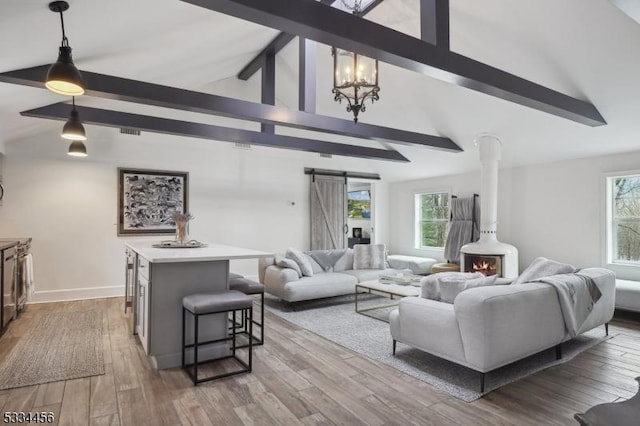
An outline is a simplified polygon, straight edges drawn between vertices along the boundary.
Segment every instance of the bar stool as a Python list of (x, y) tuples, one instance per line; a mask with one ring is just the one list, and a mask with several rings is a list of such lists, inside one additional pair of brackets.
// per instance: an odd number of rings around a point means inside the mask
[[(260, 328), (260, 337), (255, 336), (247, 331), (247, 324), (246, 317), (242, 319), (241, 328), (244, 328), (244, 332), (255, 340), (255, 345), (263, 345), (264, 341), (264, 285), (252, 280), (247, 279), (238, 274), (230, 273), (229, 284), (229, 289), (239, 291), (250, 296), (260, 294), (260, 321), (254, 320), (251, 322)], [(238, 346), (241, 347), (245, 347), (248, 345)]]
[[(183, 298), (182, 333), (182, 366), (195, 385), (203, 382), (252, 371), (252, 361), (253, 341), (249, 338), (248, 349), (248, 363), (237, 356), (236, 351), (239, 347), (236, 343), (237, 331), (233, 328), (229, 337), (203, 342), (198, 342), (199, 317), (208, 315), (231, 312), (235, 323), (237, 311), (249, 319), (249, 333), (252, 333), (253, 315), (253, 299), (239, 291), (231, 290), (217, 293), (204, 293), (188, 295)], [(236, 371), (210, 376), (202, 379), (198, 379), (198, 365), (225, 359), (234, 359), (242, 368)], [(232, 340), (231, 353), (232, 354), (203, 361), (198, 361), (198, 348), (202, 346)], [(186, 311), (194, 316), (194, 343), (186, 345)], [(193, 346), (193, 364), (187, 365), (185, 359), (186, 349)], [(193, 366), (193, 373), (189, 367)]]

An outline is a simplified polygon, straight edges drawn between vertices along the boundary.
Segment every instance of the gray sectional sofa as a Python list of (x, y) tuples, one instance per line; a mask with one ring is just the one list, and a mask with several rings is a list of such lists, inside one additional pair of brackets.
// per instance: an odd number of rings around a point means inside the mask
[(275, 262), (275, 257), (269, 257), (261, 258), (259, 262), (259, 280), (265, 287), (265, 291), (272, 295), (288, 302), (296, 302), (306, 300), (344, 295), (354, 293), (356, 284), (360, 282), (377, 279), (381, 274), (396, 274), (401, 272), (410, 274), (411, 270), (390, 268), (382, 269), (354, 269), (354, 255), (352, 249), (347, 249), (342, 257), (328, 270), (323, 269), (306, 251), (304, 254), (311, 264), (313, 271), (313, 276), (301, 276), (293, 269), (277, 266)]

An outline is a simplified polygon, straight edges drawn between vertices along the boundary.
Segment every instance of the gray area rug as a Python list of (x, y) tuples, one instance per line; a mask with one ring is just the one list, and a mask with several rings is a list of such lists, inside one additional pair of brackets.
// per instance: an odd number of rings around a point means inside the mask
[(21, 338), (0, 365), (0, 390), (104, 374), (103, 345), (103, 310), (80, 311), (44, 314), (25, 337)]
[[(599, 327), (562, 344), (563, 358), (556, 361), (554, 348), (547, 350), (488, 373), (485, 378), (485, 393), (480, 393), (480, 373), (398, 342), (396, 356), (392, 356), (392, 342), (388, 323), (355, 313), (353, 296), (346, 296), (299, 303), (291, 305), (265, 294), (266, 309), (292, 323), (304, 328), (365, 356), (379, 361), (432, 385), (438, 389), (466, 402), (471, 402), (491, 391), (549, 367), (563, 363), (606, 339), (604, 327)], [(357, 298), (362, 307), (385, 304), (389, 300), (369, 295)], [(371, 311), (386, 317), (393, 307), (385, 310)]]

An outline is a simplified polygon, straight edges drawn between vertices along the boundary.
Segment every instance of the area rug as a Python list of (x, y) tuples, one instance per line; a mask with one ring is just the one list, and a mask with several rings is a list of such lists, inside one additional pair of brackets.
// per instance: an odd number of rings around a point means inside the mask
[[(265, 297), (266, 309), (292, 323), (304, 328), (367, 357), (379, 361), (432, 385), (436, 388), (466, 402), (471, 402), (500, 387), (552, 366), (569, 361), (578, 354), (590, 348), (606, 339), (604, 327), (600, 327), (562, 344), (562, 359), (556, 361), (554, 348), (547, 350), (488, 373), (485, 378), (485, 393), (480, 393), (480, 373), (400, 343), (397, 346), (396, 356), (392, 356), (392, 342), (388, 323), (359, 314), (354, 312), (353, 295), (336, 298), (318, 300), (291, 305), (271, 297)], [(358, 297), (359, 307), (365, 308), (369, 305), (378, 305), (385, 300), (376, 296)], [(391, 309), (370, 312), (387, 315)]]
[(87, 311), (65, 312), (46, 314), (41, 317), (27, 335), (21, 338), (0, 365), (0, 389), (6, 389), (104, 374), (103, 345), (103, 310), (91, 310)]

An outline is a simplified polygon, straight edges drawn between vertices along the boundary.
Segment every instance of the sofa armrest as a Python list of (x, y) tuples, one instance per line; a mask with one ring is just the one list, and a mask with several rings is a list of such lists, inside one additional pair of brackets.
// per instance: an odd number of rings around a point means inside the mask
[(454, 301), (454, 309), (460, 328), (467, 364), (478, 371), (486, 372), (559, 344), (565, 338), (565, 325), (556, 293), (553, 287), (540, 283), (528, 283), (524, 285), (502, 285), (473, 288), (461, 292)]
[(446, 359), (460, 363), (465, 361), (459, 329), (454, 310), (453, 305), (419, 297), (406, 297), (400, 300), (397, 314), (390, 315), (390, 328), (393, 339)]
[(259, 258), (258, 265), (259, 282), (264, 284), (265, 279), (265, 275), (266, 269), (268, 266), (275, 265), (275, 257), (273, 256), (266, 256), (268, 257), (263, 257)]
[(274, 265), (268, 265), (264, 272), (264, 279), (263, 283), (267, 292), (280, 298), (284, 298), (284, 288), (287, 283), (293, 281), (297, 281), (300, 279), (297, 272), (295, 270), (288, 268), (284, 268)]
[(613, 316), (615, 308), (615, 294), (616, 278), (615, 273), (610, 270), (603, 268), (594, 267), (581, 269), (578, 273), (592, 278), (595, 283), (602, 294), (601, 298), (596, 302), (584, 323), (578, 331), (578, 335), (593, 328), (609, 322)]

